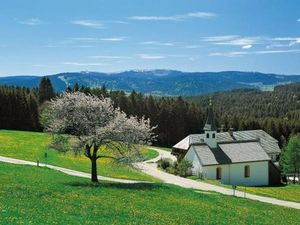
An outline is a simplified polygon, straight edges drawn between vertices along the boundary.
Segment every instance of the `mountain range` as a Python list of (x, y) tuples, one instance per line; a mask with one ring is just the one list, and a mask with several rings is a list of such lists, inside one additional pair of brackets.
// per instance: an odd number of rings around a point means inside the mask
[[(86, 72), (70, 72), (48, 75), (56, 91), (61, 92), (65, 90), (69, 86), (73, 86), (77, 83), (81, 85), (92, 87), (98, 87), (105, 86), (110, 90), (122, 90), (126, 92), (130, 92), (134, 90), (141, 93), (162, 96), (192, 96), (209, 93), (237, 89), (251, 88), (263, 90), (273, 90), (274, 86), (281, 84), (291, 83), (300, 81), (300, 75), (283, 75), (254, 72), (227, 71), (221, 72), (184, 72), (172, 70), (133, 70), (116, 73)], [(42, 76), (25, 76), (10, 76), (0, 77), (0, 84), (12, 85), (14, 86), (37, 87)]]

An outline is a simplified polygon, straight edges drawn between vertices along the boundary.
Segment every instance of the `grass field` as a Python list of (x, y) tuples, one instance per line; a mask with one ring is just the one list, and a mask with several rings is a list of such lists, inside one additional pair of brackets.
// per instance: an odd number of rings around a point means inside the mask
[[(90, 161), (84, 156), (76, 156), (72, 153), (62, 154), (52, 149), (48, 149), (48, 157), (45, 158), (44, 154), (47, 147), (51, 140), (51, 135), (44, 133), (17, 131), (0, 130), (0, 155), (4, 156), (33, 161), (39, 160), (41, 162), (85, 172), (90, 172)], [(158, 180), (139, 171), (124, 165), (116, 164), (110, 159), (100, 159), (98, 162), (98, 174), (100, 175), (128, 179), (151, 181), (156, 181)], [(158, 154), (157, 152), (143, 147), (142, 151), (145, 159), (155, 158)]]
[(225, 196), (215, 193), (206, 194), (196, 192), (192, 190), (164, 184), (121, 184), (104, 182), (96, 186), (91, 184), (88, 179), (69, 176), (49, 169), (0, 163), (0, 212), (1, 224), (128, 224), (215, 224), (300, 224), (300, 210), (292, 209), (230, 196)]
[[(265, 196), (267, 197), (271, 197), (283, 200), (298, 202), (300, 203), (300, 185), (298, 184), (288, 184), (290, 185), (272, 186), (252, 187), (246, 187), (246, 188), (238, 185), (237, 190), (241, 191), (245, 191), (246, 189), (246, 193), (248, 193)], [(200, 179), (192, 175), (191, 179), (202, 181), (212, 184), (228, 188), (233, 188), (229, 185), (226, 185), (222, 184), (218, 181), (214, 180), (198, 180)]]

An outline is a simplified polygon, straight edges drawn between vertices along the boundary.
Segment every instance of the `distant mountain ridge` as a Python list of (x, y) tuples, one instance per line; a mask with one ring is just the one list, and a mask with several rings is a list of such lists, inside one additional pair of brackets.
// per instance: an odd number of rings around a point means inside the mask
[[(283, 75), (254, 72), (227, 71), (221, 72), (185, 72), (173, 70), (132, 70), (116, 73), (86, 72), (69, 72), (52, 75), (48, 75), (52, 82), (57, 92), (62, 92), (69, 86), (73, 86), (77, 83), (84, 86), (95, 87), (105, 86), (110, 90), (122, 90), (126, 92), (136, 91), (145, 94), (149, 94), (163, 96), (192, 96), (214, 92), (224, 91), (245, 88), (253, 88), (263, 90), (272, 90), (276, 85), (300, 81), (300, 75), (291, 75), (287, 76)], [(37, 87), (41, 78), (40, 76), (8, 76), (6, 77), (0, 77), (0, 84), (30, 87)]]

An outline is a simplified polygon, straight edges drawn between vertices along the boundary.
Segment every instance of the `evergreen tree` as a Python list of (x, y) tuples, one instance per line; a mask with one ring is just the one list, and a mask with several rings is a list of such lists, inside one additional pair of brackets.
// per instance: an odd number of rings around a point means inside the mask
[(45, 76), (41, 79), (39, 87), (39, 103), (40, 105), (47, 101), (48, 101), (54, 97), (55, 97), (55, 93), (51, 82), (49, 78)]
[(291, 137), (289, 141), (287, 146), (285, 147), (280, 160), (280, 164), (285, 174), (290, 173), (292, 173), (294, 176), (294, 184), (296, 179), (296, 175), (300, 173), (300, 135), (296, 135), (292, 137)]

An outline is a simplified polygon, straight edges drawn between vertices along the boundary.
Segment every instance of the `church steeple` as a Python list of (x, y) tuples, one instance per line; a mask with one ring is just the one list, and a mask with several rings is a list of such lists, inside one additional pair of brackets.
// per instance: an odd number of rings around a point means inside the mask
[(216, 124), (215, 126), (214, 115), (212, 107), (212, 99), (210, 98), (209, 106), (207, 110), (207, 119), (203, 129), (205, 131), (216, 131), (217, 129)]
[(204, 139), (206, 144), (211, 148), (217, 148), (217, 143), (216, 138), (217, 128), (215, 124), (214, 115), (212, 107), (212, 101), (210, 97), (210, 101), (209, 106), (207, 110), (207, 119), (203, 129), (205, 134), (205, 138)]

